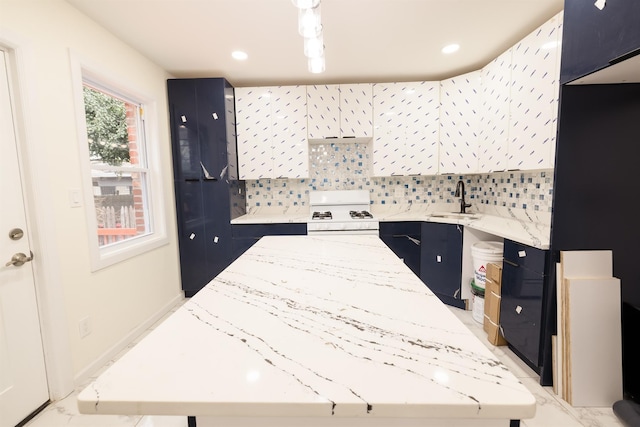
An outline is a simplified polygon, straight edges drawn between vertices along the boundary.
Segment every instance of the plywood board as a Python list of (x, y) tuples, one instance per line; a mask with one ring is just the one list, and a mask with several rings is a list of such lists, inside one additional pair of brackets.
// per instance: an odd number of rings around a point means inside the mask
[(562, 314), (562, 344), (563, 384), (563, 399), (570, 403), (571, 403), (572, 390), (571, 375), (571, 341), (570, 318), (570, 308), (568, 303), (569, 299), (569, 287), (566, 280), (563, 277), (561, 290)]
[(552, 388), (555, 394), (559, 394), (558, 387), (558, 378), (557, 343), (557, 335), (552, 335), (551, 339), (552, 351)]
[(569, 317), (567, 302), (567, 290), (565, 284), (565, 278), (611, 278), (613, 273), (612, 250), (579, 250), (575, 251), (560, 251), (560, 263), (556, 264), (557, 327), (556, 350), (556, 377), (557, 385), (558, 395), (568, 402), (572, 401), (572, 383), (570, 379), (571, 372), (568, 346), (570, 342)]
[(611, 407), (615, 401), (623, 398), (622, 376), (621, 300), (620, 289), (620, 280), (616, 278), (565, 278), (565, 307), (569, 309), (565, 314), (569, 319), (565, 344), (570, 372), (568, 379), (569, 402), (574, 406), (599, 407)]
[(562, 324), (563, 320), (562, 294), (563, 290), (563, 281), (561, 272), (562, 270), (560, 263), (556, 263), (556, 276), (557, 314), (557, 333), (555, 341), (555, 349), (554, 353), (555, 359), (554, 365), (555, 369), (555, 377), (553, 381), (555, 393), (564, 399), (564, 387), (563, 389), (564, 377), (563, 342), (564, 328)]
[(562, 274), (563, 278), (579, 278), (612, 277), (613, 271), (612, 250), (585, 250), (583, 251), (561, 251), (560, 256), (560, 262), (562, 266)]

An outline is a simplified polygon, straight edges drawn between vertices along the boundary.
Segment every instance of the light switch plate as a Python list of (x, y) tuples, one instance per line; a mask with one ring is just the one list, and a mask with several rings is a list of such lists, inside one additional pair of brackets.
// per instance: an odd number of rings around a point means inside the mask
[(70, 189), (69, 192), (69, 203), (70, 207), (74, 208), (83, 206), (82, 205), (82, 199), (80, 190), (76, 189)]

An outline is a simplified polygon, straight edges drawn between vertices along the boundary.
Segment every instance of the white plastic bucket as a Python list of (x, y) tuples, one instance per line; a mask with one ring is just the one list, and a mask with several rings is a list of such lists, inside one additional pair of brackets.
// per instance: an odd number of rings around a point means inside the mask
[(474, 294), (472, 301), (472, 318), (477, 322), (482, 324), (484, 321), (484, 297), (479, 295)]
[(503, 258), (503, 242), (487, 241), (481, 241), (472, 245), (471, 249), (471, 253), (473, 261), (475, 285), (480, 288), (485, 289), (486, 273), (486, 267), (488, 263), (493, 262), (501, 265)]

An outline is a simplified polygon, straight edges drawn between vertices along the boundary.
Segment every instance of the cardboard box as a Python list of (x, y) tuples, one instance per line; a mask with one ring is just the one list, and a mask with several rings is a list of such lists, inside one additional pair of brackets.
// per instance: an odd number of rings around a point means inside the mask
[(487, 338), (490, 343), (497, 346), (503, 346), (508, 344), (502, 335), (500, 329), (499, 325), (489, 320), (488, 330), (488, 334)]
[(494, 345), (499, 346), (506, 345), (507, 343), (500, 333), (500, 316), (501, 294), (501, 286), (493, 280), (488, 277), (485, 283), (484, 308), (484, 317), (483, 328), (487, 333), (487, 340)]
[(500, 301), (501, 303), (500, 287), (491, 280), (487, 280), (485, 286), (485, 313), (492, 322), (499, 325), (500, 321)]
[(501, 264), (490, 262), (492, 263), (487, 263), (486, 270), (486, 278), (493, 281), (495, 283), (500, 286), (501, 284), (502, 268)]
[(487, 323), (490, 318), (490, 314), (492, 311), (492, 304), (495, 304), (495, 301), (491, 298), (490, 293), (491, 293), (490, 289), (490, 285), (491, 281), (488, 279), (486, 279), (485, 284), (484, 308), (484, 320), (483, 329), (488, 332), (488, 325)]
[[(483, 329), (486, 333), (487, 332), (489, 331), (489, 327), (490, 321), (489, 316), (486, 314), (484, 314), (483, 319)], [(486, 305), (485, 306), (486, 308)]]

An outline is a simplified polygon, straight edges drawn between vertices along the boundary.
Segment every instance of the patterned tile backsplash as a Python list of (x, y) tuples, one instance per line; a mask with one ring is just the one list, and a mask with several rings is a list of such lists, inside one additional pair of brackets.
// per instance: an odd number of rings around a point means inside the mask
[(483, 211), (483, 206), (496, 206), (545, 212), (552, 212), (553, 170), (499, 172), (486, 174), (376, 177), (372, 176), (372, 165), (371, 142), (310, 142), (309, 179), (263, 179), (246, 181), (247, 203), (247, 213), (266, 207), (281, 208), (308, 206), (308, 191), (365, 189), (370, 191), (372, 207), (379, 205), (392, 205), (431, 203), (458, 203), (458, 198), (454, 197), (456, 183), (461, 178), (466, 184), (466, 199), (479, 211)]

